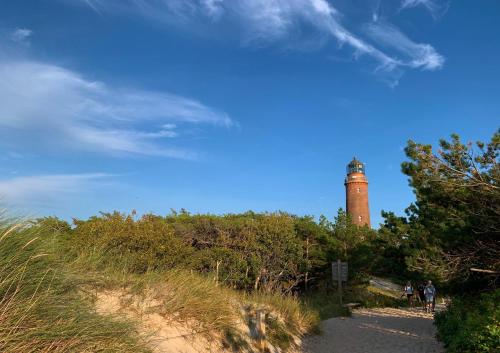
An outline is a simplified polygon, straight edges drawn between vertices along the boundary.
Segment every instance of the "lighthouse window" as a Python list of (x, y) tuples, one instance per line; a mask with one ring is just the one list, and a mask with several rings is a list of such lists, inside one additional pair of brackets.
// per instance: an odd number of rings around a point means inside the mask
[(363, 221), (362, 220), (362, 216), (358, 216), (359, 222)]
[(357, 193), (360, 193), (360, 188), (358, 187), (357, 189)]

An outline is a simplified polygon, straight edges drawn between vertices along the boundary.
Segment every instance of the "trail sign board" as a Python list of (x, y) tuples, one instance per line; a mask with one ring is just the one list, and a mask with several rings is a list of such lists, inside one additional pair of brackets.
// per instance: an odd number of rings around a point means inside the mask
[(348, 263), (346, 262), (341, 262), (339, 258), (336, 262), (332, 262), (332, 278), (334, 282), (337, 281), (338, 295), (340, 305), (342, 305), (342, 281), (347, 282), (348, 276)]
[(332, 280), (335, 281), (342, 281), (346, 282), (348, 279), (348, 263), (346, 262), (342, 262), (336, 261), (338, 262), (332, 262)]

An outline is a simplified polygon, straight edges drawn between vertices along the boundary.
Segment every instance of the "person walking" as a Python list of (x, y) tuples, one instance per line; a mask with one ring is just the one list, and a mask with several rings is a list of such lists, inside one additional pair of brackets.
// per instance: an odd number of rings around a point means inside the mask
[(418, 294), (420, 303), (422, 306), (422, 308), (425, 312), (426, 306), (426, 300), (425, 296), (424, 291), (426, 285), (425, 282), (422, 282), (418, 285), (417, 290)]
[(406, 294), (408, 302), (410, 309), (413, 307), (413, 301), (414, 289), (410, 281), (409, 280), (404, 288), (404, 292), (403, 295)]
[(434, 306), (435, 300), (436, 290), (432, 283), (433, 282), (429, 280), (424, 290), (424, 292), (426, 300), (426, 312), (429, 312), (434, 311)]
[(434, 285), (434, 295), (432, 305), (432, 312), (435, 312), (435, 308), (437, 296), (437, 290)]

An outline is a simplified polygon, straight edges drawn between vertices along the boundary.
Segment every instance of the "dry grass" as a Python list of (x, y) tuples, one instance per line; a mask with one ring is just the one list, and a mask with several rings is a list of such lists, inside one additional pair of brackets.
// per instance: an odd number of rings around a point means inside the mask
[(65, 276), (63, 267), (55, 261), (53, 254), (48, 249), (48, 240), (40, 234), (39, 230), (22, 223), (15, 224), (10, 221), (0, 221), (0, 351), (4, 353), (59, 352), (146, 352), (130, 324), (113, 321), (106, 317), (95, 314), (87, 303), (78, 296), (76, 289)]
[(120, 305), (127, 311), (139, 303), (155, 303), (146, 309), (149, 314), (154, 313), (185, 327), (191, 332), (220, 341), (222, 345), (231, 346), (233, 350), (249, 350), (253, 343), (252, 333), (257, 310), (265, 310), (268, 329), (268, 337), (271, 344), (286, 349), (295, 346), (303, 334), (314, 331), (319, 323), (318, 315), (304, 308), (297, 298), (267, 293), (247, 293), (216, 285), (213, 279), (185, 271), (178, 270), (161, 273), (150, 273), (141, 275), (131, 274), (127, 276), (122, 274), (119, 282), (112, 274), (101, 277), (105, 283), (101, 282), (97, 288), (98, 293), (109, 290), (118, 290), (123, 293)]
[(235, 327), (239, 318), (239, 313), (234, 309), (235, 297), (235, 293), (229, 289), (217, 287), (213, 281), (207, 278), (184, 271), (170, 271), (160, 275), (154, 276), (141, 293), (143, 295), (152, 295), (154, 299), (161, 303), (158, 309), (160, 313), (174, 318), (181, 323), (197, 323), (199, 331), (224, 331)]

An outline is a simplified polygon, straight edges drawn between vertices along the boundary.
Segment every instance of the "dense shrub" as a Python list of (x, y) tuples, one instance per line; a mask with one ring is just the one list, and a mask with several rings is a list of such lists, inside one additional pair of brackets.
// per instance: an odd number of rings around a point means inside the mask
[(164, 270), (183, 266), (189, 257), (192, 249), (174, 234), (174, 228), (162, 217), (150, 215), (146, 215), (137, 220), (131, 215), (125, 215), (116, 212), (103, 214), (99, 217), (92, 217), (86, 221), (74, 220), (75, 226), (71, 239), (73, 248), (80, 254), (87, 254), (95, 251), (102, 255), (103, 263), (110, 263), (124, 267), (128, 272), (143, 273), (149, 270), (156, 269)]
[(474, 297), (455, 298), (447, 310), (436, 315), (436, 323), (440, 338), (445, 344), (449, 353), (495, 353), (500, 352), (500, 290)]
[(68, 256), (74, 258), (97, 258), (97, 264), (132, 273), (144, 273), (148, 271), (167, 271), (173, 269), (191, 270), (213, 276), (214, 280), (234, 288), (249, 290), (279, 291), (287, 293), (327, 282), (331, 276), (329, 263), (338, 258), (351, 262), (350, 270), (353, 274), (368, 270), (373, 262), (372, 250), (369, 240), (373, 240), (376, 233), (366, 228), (359, 228), (351, 224), (347, 215), (341, 210), (333, 223), (322, 217), (318, 223), (311, 217), (300, 217), (281, 212), (271, 213), (251, 213), (220, 215), (192, 215), (184, 211), (179, 213), (173, 212), (165, 217), (148, 214), (137, 218), (135, 214), (106, 213), (83, 220), (74, 219), (74, 227), (55, 218), (39, 219), (39, 224), (51, 229), (68, 242)]
[[(152, 270), (161, 271), (172, 269), (184, 269), (213, 274), (215, 280), (235, 288), (246, 289), (263, 289), (267, 291), (281, 290), (288, 293), (304, 282), (308, 274), (322, 273), (328, 262), (325, 253), (319, 243), (327, 244), (325, 237), (332, 236), (309, 217), (298, 217), (283, 213), (270, 213), (258, 214), (251, 212), (235, 215), (191, 215), (186, 212), (168, 214), (164, 217), (151, 215), (145, 215), (137, 219), (134, 215), (126, 215), (115, 212), (102, 214), (85, 220), (74, 220), (75, 227), (67, 236), (70, 246), (77, 257), (82, 257), (100, 254), (104, 265), (119, 266), (129, 272), (142, 273)], [(54, 219), (44, 219), (40, 223), (58, 224)]]

